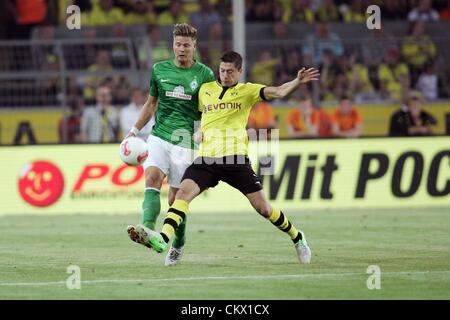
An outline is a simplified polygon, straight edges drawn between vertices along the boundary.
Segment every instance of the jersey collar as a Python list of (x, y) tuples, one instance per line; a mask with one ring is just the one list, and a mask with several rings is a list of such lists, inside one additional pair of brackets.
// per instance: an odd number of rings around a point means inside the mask
[(220, 87), (221, 87), (225, 89), (227, 89), (235, 87), (239, 84), (239, 81), (235, 84), (231, 86), (227, 87), (223, 86), (220, 82), (220, 79), (216, 79), (216, 84)]

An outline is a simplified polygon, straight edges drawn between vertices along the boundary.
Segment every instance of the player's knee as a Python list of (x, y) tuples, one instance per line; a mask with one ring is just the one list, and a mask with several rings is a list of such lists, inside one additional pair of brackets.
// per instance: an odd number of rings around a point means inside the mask
[(175, 201), (176, 193), (174, 190), (173, 192), (170, 188), (168, 198), (168, 202), (169, 206), (172, 206), (173, 202)]
[(162, 184), (162, 177), (157, 173), (146, 173), (145, 180), (146, 178), (146, 187), (160, 188)]
[(264, 217), (267, 218), (269, 218), (271, 214), (271, 210), (272, 212), (270, 205), (264, 202), (260, 204), (259, 204), (257, 208), (258, 213)]
[(183, 187), (181, 187), (178, 191), (176, 195), (176, 198), (179, 199), (186, 201), (190, 201), (190, 193), (191, 193), (187, 188)]

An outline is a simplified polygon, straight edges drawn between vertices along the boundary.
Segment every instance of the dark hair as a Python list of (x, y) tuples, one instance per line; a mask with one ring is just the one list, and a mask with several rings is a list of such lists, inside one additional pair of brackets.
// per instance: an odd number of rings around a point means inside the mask
[(220, 59), (222, 62), (229, 63), (234, 63), (235, 67), (239, 70), (243, 67), (242, 66), (243, 61), (242, 56), (238, 53), (234, 51), (227, 51), (222, 55)]
[(347, 94), (342, 94), (340, 97), (340, 101), (347, 100), (352, 100), (352, 98)]
[(176, 24), (174, 25), (173, 34), (174, 37), (178, 36), (189, 37), (196, 41), (197, 37), (197, 29), (194, 27), (186, 23), (182, 23), (180, 24)]
[(81, 107), (83, 106), (84, 102), (82, 98), (77, 96), (70, 96), (67, 101), (68, 107), (73, 111), (77, 110)]

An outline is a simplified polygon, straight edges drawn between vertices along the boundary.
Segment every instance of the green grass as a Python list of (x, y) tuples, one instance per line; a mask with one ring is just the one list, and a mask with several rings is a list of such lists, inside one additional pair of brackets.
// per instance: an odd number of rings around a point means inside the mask
[[(278, 299), (450, 299), (450, 211), (446, 209), (319, 211), (287, 212), (292, 221), (305, 231), (313, 252), (312, 265), (300, 265), (290, 239), (254, 212), (222, 214), (191, 214), (188, 219), (188, 244), (181, 264), (172, 268), (163, 267), (164, 254), (157, 254), (128, 240), (125, 229), (128, 224), (139, 222), (139, 215), (0, 216), (0, 299)], [(68, 275), (65, 270), (73, 263), (81, 268), (81, 290), (67, 290), (65, 283)], [(368, 265), (378, 265), (381, 269), (381, 290), (368, 290), (366, 286), (368, 276), (366, 272)]]

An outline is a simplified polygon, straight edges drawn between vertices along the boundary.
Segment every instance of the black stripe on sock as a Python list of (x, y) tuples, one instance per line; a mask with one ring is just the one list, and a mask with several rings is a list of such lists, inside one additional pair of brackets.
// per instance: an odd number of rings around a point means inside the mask
[(174, 208), (169, 208), (168, 212), (170, 212), (174, 213), (178, 215), (184, 220), (185, 218), (185, 213), (181, 211)]
[(282, 232), (287, 232), (291, 229), (292, 225), (290, 221), (289, 220), (288, 226), (285, 228), (280, 230), (284, 231)]
[(164, 233), (161, 232), (161, 234), (160, 232), (161, 236), (166, 243), (170, 242), (169, 241), (169, 240), (168, 236)]
[(284, 222), (285, 217), (283, 213), (281, 211), (280, 217), (274, 222), (273, 223), (274, 225), (278, 227), (279, 226)]
[(302, 236), (300, 232), (298, 232), (298, 235), (293, 239), (292, 240), (294, 244), (301, 240), (302, 240)]
[(178, 227), (178, 224), (177, 223), (174, 219), (170, 218), (166, 218), (164, 221), (164, 224), (168, 224), (172, 226), (174, 229), (175, 231)]

